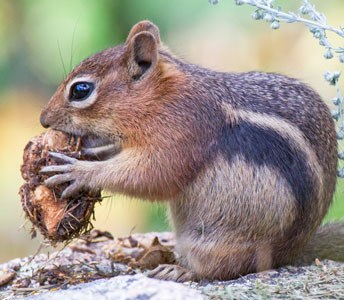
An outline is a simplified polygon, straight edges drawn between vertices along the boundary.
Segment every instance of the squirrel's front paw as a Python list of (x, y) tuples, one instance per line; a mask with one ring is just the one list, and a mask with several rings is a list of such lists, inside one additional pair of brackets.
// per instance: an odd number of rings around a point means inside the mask
[(62, 173), (60, 174), (54, 175), (44, 181), (45, 185), (51, 187), (68, 182), (70, 182), (70, 184), (63, 192), (61, 196), (62, 198), (66, 198), (70, 197), (81, 190), (88, 188), (89, 178), (90, 173), (89, 166), (91, 162), (83, 161), (79, 161), (79, 160), (60, 153), (50, 152), (49, 151), (49, 155), (53, 157), (66, 163), (67, 164), (59, 165), (46, 166), (41, 169), (40, 173)]

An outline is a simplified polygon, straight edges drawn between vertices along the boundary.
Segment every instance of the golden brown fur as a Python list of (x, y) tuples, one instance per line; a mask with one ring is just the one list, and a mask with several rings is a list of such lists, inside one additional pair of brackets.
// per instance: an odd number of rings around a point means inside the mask
[[(317, 257), (326, 258), (329, 230), (321, 229), (317, 235), (327, 241), (320, 250), (313, 236), (331, 202), (336, 182), (337, 148), (334, 125), (327, 107), (313, 90), (296, 80), (280, 75), (254, 72), (238, 74), (214, 72), (180, 61), (161, 45), (158, 27), (148, 21), (143, 21), (133, 27), (125, 44), (105, 50), (85, 60), (71, 72), (58, 89), (41, 116), (41, 125), (86, 137), (97, 137), (104, 144), (115, 144), (119, 151), (102, 160), (76, 162), (58, 167), (60, 173), (49, 178), (46, 183), (52, 185), (71, 182), (64, 195), (70, 195), (81, 189), (103, 189), (152, 200), (169, 201), (170, 217), (177, 239), (176, 249), (180, 256), (180, 266), (163, 265), (149, 274), (158, 278), (178, 280), (203, 279), (229, 279), (249, 273), (297, 262), (309, 262)], [(72, 99), (70, 90), (79, 77), (94, 84), (95, 90), (84, 100), (79, 102)], [(48, 166), (43, 172), (51, 172)], [(339, 234), (342, 226), (337, 224)], [(344, 259), (341, 255), (334, 258)]]

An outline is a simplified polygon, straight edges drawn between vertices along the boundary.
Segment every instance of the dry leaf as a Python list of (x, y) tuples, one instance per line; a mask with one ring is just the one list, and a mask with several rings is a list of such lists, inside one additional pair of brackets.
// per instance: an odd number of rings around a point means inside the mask
[(315, 264), (318, 266), (322, 266), (322, 265), (321, 261), (317, 258), (315, 260)]
[(134, 267), (142, 269), (153, 269), (157, 267), (158, 265), (163, 264), (171, 264), (175, 263), (175, 256), (172, 250), (167, 247), (162, 245), (159, 241), (158, 237), (155, 237), (150, 247), (145, 250), (140, 257), (138, 257), (137, 261), (129, 264), (130, 267)]
[(9, 283), (15, 278), (16, 274), (15, 272), (8, 272), (10, 273), (6, 273), (2, 275), (0, 275), (0, 287), (8, 284)]

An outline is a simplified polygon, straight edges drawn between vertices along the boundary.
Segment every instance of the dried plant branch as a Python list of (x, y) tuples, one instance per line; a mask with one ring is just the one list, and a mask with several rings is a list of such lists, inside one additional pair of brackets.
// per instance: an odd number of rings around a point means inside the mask
[[(318, 40), (320, 45), (325, 48), (324, 57), (326, 59), (332, 59), (336, 55), (340, 63), (344, 63), (344, 46), (333, 46), (327, 36), (327, 32), (331, 32), (344, 39), (344, 27), (336, 28), (328, 24), (325, 14), (317, 11), (314, 4), (313, 4), (308, 0), (300, 0), (300, 6), (296, 12), (288, 11), (289, 12), (283, 11), (282, 7), (275, 4), (276, 0), (234, 0), (236, 5), (247, 5), (257, 8), (252, 14), (252, 18), (256, 20), (262, 20), (270, 23), (270, 27), (275, 30), (280, 29), (280, 22), (291, 23), (298, 23), (303, 24), (307, 27), (314, 38)], [(341, 76), (341, 72), (336, 70), (331, 72), (327, 71), (323, 73), (324, 78), (329, 84), (334, 86), (336, 90), (336, 96), (332, 99), (332, 103), (336, 106), (336, 109), (332, 111), (332, 118), (336, 121), (337, 137), (338, 140), (344, 140), (344, 123), (343, 94), (341, 90), (339, 81)], [(344, 167), (341, 166), (338, 172), (338, 176), (344, 178)], [(338, 158), (344, 161), (344, 151), (338, 153)], [(217, 4), (220, 0), (209, 0), (210, 3)]]

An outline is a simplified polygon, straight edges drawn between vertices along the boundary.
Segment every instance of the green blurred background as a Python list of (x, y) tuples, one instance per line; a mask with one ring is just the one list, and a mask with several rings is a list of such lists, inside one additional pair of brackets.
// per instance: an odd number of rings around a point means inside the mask
[[(29, 255), (37, 250), (41, 237), (31, 240), (29, 233), (30, 224), (21, 227), (25, 222), (18, 194), (18, 190), (23, 181), (19, 172), (23, 148), (30, 138), (43, 131), (39, 123), (39, 113), (65, 75), (64, 68), (68, 72), (82, 59), (95, 52), (124, 41), (132, 25), (143, 19), (150, 19), (159, 26), (163, 42), (182, 59), (221, 71), (239, 71), (258, 70), (280, 72), (300, 79), (314, 87), (326, 100), (335, 97), (335, 90), (326, 84), (322, 77), (323, 70), (343, 69), (335, 60), (327, 61), (322, 57), (323, 50), (302, 25), (292, 24), (282, 24), (281, 29), (273, 32), (266, 23), (254, 21), (250, 16), (252, 8), (241, 6), (235, 6), (232, 0), (223, 0), (216, 6), (210, 5), (207, 0), (125, 0), (121, 1), (107, 0), (47, 0), (43, 1), (25, 0), (0, 0), (0, 263), (14, 257)], [(96, 208), (96, 228), (110, 231), (116, 235), (127, 235), (132, 231), (137, 232), (168, 229), (163, 205), (148, 203), (133, 199), (126, 199), (115, 196), (106, 200)], [(344, 4), (342, 0), (322, 1), (313, 1), (318, 9), (326, 14), (330, 23), (336, 26), (342, 25)], [(339, 182), (333, 205), (326, 220), (338, 219), (344, 216), (343, 183)], [(283, 7), (294, 10), (301, 1), (286, 1), (280, 1)]]

